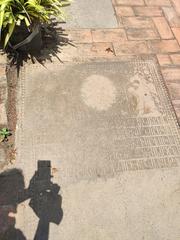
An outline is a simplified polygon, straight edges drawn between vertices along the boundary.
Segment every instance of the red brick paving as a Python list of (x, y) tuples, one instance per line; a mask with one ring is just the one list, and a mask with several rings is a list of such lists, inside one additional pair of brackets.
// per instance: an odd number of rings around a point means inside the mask
[(166, 19), (164, 18), (166, 17), (153, 17), (153, 20), (156, 27), (162, 39), (173, 39), (174, 37), (170, 27)]
[(169, 0), (155, 0), (157, 1), (151, 0), (145, 0), (146, 5), (149, 6), (171, 6), (171, 4)]
[(180, 54), (172, 54), (174, 55), (170, 55), (171, 61), (172, 59), (173, 64), (178, 65), (180, 65)]
[(127, 16), (134, 16), (135, 15), (133, 10), (132, 7), (128, 6), (128, 7), (119, 6), (115, 6), (115, 9), (117, 17), (125, 16), (129, 17)]
[(162, 54), (158, 54), (157, 57), (158, 60), (160, 65), (162, 66), (171, 65), (172, 63), (171, 59), (169, 55)]
[(136, 16), (144, 16), (149, 17), (158, 16), (162, 16), (163, 14), (162, 9), (160, 7), (156, 7), (148, 6), (150, 7), (144, 6), (142, 7), (134, 7), (134, 11)]
[(180, 120), (180, 0), (112, 0), (119, 27), (115, 29), (94, 29), (76, 30), (70, 31), (71, 38), (79, 44), (84, 44), (80, 48), (80, 52), (88, 56), (105, 57), (111, 58), (118, 57), (124, 57), (129, 59), (131, 56), (152, 55), (156, 56), (161, 68), (162, 73), (166, 82), (175, 110)]
[(100, 29), (96, 30), (92, 30), (92, 36), (93, 42), (119, 42), (127, 40), (126, 33), (124, 29)]

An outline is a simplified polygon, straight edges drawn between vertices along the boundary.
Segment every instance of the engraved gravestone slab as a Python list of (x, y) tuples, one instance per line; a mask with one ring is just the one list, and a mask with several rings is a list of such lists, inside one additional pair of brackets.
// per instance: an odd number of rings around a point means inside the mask
[(53, 165), (60, 170), (61, 183), (65, 181), (76, 181), (82, 179), (95, 179), (98, 177), (108, 177), (113, 176), (122, 171), (147, 169), (169, 167), (177, 167), (180, 154), (180, 150), (179, 131), (176, 119), (161, 78), (153, 61), (137, 61), (133, 62), (103, 62), (87, 63), (67, 65), (51, 65), (46, 68), (41, 67), (35, 68), (29, 65), (21, 80), (22, 104), (21, 108), (22, 120), (19, 138), (21, 142), (22, 149), (20, 159), (25, 158), (34, 163), (35, 167), (37, 159), (51, 159)]
[(72, 1), (71, 5), (65, 8), (65, 12), (67, 13), (67, 20), (66, 24), (64, 24), (65, 27), (74, 28), (115, 28), (118, 26), (114, 10), (112, 4), (111, 0), (97, 0), (99, 1), (93, 0), (89, 0), (91, 1), (85, 0), (76, 0)]

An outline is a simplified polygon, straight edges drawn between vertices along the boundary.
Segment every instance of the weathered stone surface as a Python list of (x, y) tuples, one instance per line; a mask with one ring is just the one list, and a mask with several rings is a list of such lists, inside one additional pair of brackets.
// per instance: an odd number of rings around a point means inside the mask
[(79, 0), (77, 1), (72, 1), (71, 5), (65, 9), (68, 13), (69, 17), (67, 20), (67, 23), (63, 26), (70, 28), (110, 28), (117, 27), (117, 22), (112, 4), (111, 0), (101, 0), (95, 1), (97, 0), (91, 0), (91, 3), (87, 0)]
[[(169, 105), (161, 81), (156, 75), (153, 63), (140, 62), (134, 63), (100, 63), (96, 63), (62, 66), (53, 66), (53, 72), (50, 68), (48, 71), (40, 69), (32, 70), (27, 69), (28, 72), (31, 71), (31, 75), (27, 73), (26, 78), (25, 88), (28, 92), (25, 99), (25, 111), (24, 133), (29, 137), (24, 139), (24, 145), (27, 146), (31, 143), (31, 147), (36, 154), (36, 159), (43, 159), (47, 154), (49, 159), (52, 152), (61, 159), (59, 163), (63, 169), (67, 169), (62, 174), (62, 180), (66, 182), (70, 180), (75, 181), (82, 178), (95, 178), (98, 176), (111, 176), (120, 171), (173, 166), (177, 166), (177, 157), (179, 153), (178, 131), (176, 125), (176, 121), (172, 121), (173, 115), (169, 110)], [(56, 134), (52, 135), (48, 133), (48, 129)], [(21, 151), (26, 155), (26, 151)], [(32, 132), (37, 133), (32, 135)], [(52, 148), (49, 152), (49, 147)]]
[(166, 68), (162, 70), (163, 75), (165, 80), (170, 81), (174, 81), (174, 80), (178, 82), (179, 84), (180, 76), (180, 69), (178, 68)]
[[(75, 64), (50, 64), (45, 67), (39, 66), (33, 67), (28, 65), (20, 75), (19, 116), (16, 147), (18, 151), (17, 163), (12, 166), (23, 170), (25, 184), (29, 187), (29, 182), (37, 169), (37, 161), (50, 159), (52, 168), (53, 182), (61, 185), (62, 206), (64, 214), (62, 221), (56, 224), (50, 224), (49, 240), (68, 240), (77, 239), (82, 240), (97, 239), (101, 240), (124, 239), (130, 240), (133, 236), (134, 240), (146, 238), (150, 240), (158, 239), (164, 240), (167, 234), (164, 230), (164, 226), (168, 232), (169, 239), (178, 240), (179, 215), (173, 214), (178, 210), (179, 193), (177, 189), (179, 182), (178, 168), (180, 153), (179, 131), (175, 117), (162, 82), (153, 61), (137, 61), (135, 62), (99, 62)], [(15, 226), (21, 230), (27, 239), (34, 239), (38, 222), (37, 211), (43, 207), (34, 203), (40, 203), (33, 198), (19, 205)], [(54, 212), (54, 204), (49, 208)], [(158, 223), (158, 230), (155, 228)]]

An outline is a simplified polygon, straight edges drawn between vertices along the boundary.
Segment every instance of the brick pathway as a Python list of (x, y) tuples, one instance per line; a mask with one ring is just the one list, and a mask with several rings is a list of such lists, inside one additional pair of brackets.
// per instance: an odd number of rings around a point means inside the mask
[(112, 0), (118, 23), (118, 28), (110, 29), (79, 29), (67, 30), (71, 39), (78, 44), (79, 51), (78, 54), (87, 55), (93, 57), (103, 57), (114, 58), (114, 56), (128, 58), (134, 55), (140, 56), (145, 55), (152, 55), (156, 56), (160, 65), (162, 73), (166, 82), (172, 101), (178, 117), (180, 120), (180, 84), (179, 86), (180, 78), (180, 0)]

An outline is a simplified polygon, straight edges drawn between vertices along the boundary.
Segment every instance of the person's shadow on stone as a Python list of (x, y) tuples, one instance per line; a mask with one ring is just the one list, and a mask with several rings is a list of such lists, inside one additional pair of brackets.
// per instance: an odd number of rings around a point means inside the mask
[(15, 228), (15, 219), (12, 215), (12, 213), (16, 213), (17, 205), (25, 200), (30, 199), (29, 205), (33, 210), (39, 219), (39, 221), (35, 235), (33, 240), (48, 240), (49, 236), (49, 226), (50, 222), (54, 223), (58, 225), (61, 221), (63, 216), (63, 212), (61, 206), (62, 202), (62, 198), (59, 194), (60, 187), (56, 184), (52, 183), (51, 179), (50, 170), (51, 166), (49, 161), (38, 161), (38, 169), (35, 173), (30, 182), (29, 187), (25, 190), (24, 183), (24, 179), (23, 175), (21, 171), (17, 169), (13, 169), (0, 174), (0, 240), (27, 240), (23, 234), (20, 230)]
[(22, 240), (26, 240), (25, 236), (23, 234), (20, 230), (15, 228), (15, 217), (12, 215), (17, 212), (18, 198), (18, 194), (17, 194), (19, 190), (24, 190), (24, 178), (21, 171), (17, 169), (11, 169), (0, 174), (0, 240), (11, 240), (15, 239)]
[(49, 226), (50, 222), (59, 225), (61, 221), (63, 216), (63, 212), (61, 206), (62, 202), (62, 198), (59, 194), (60, 188), (58, 185), (51, 182), (51, 178), (50, 171), (51, 167), (50, 165), (50, 161), (38, 161), (38, 168), (30, 182), (29, 191), (31, 195), (31, 199), (29, 205), (33, 210), (39, 219), (37, 230), (35, 235), (34, 240), (48, 240), (49, 232)]

